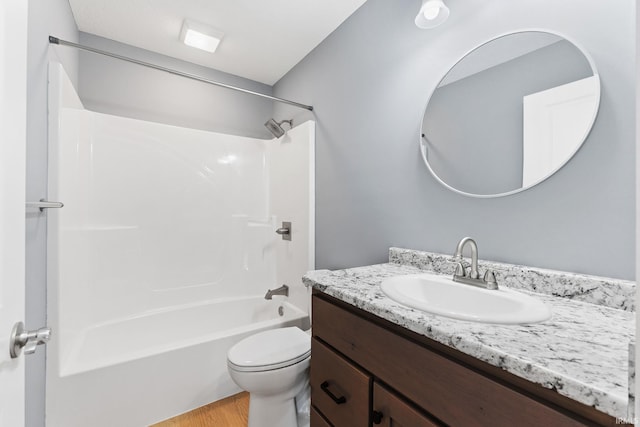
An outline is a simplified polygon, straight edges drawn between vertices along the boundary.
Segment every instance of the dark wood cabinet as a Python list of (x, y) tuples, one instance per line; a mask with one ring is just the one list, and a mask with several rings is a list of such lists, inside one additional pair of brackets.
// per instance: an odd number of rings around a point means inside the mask
[[(315, 292), (313, 298), (313, 331), (311, 369), (311, 392), (312, 406), (321, 414), (320, 418), (334, 427), (381, 426), (389, 427), (474, 426), (498, 427), (503, 426), (559, 427), (617, 425), (614, 418), (494, 367), (321, 293)], [(324, 425), (312, 422), (312, 427)]]

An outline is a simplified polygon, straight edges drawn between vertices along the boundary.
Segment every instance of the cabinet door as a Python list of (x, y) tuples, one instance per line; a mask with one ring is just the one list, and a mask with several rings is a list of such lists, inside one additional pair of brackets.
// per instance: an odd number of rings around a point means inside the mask
[(430, 419), (420, 412), (415, 409), (404, 401), (399, 397), (379, 384), (374, 383), (373, 390), (373, 409), (372, 416), (373, 424), (382, 427), (440, 427), (440, 424)]
[(319, 413), (316, 409), (312, 406), (310, 410), (310, 427), (332, 427)]

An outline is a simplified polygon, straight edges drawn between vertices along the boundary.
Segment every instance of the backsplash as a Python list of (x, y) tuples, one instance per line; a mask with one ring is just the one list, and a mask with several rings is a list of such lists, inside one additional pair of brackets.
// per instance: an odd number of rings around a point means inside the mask
[[(635, 282), (559, 271), (536, 268), (510, 264), (479, 260), (480, 270), (490, 269), (494, 271), (499, 285), (504, 285), (510, 288), (526, 290), (551, 295), (628, 311), (635, 311)], [(389, 248), (389, 263), (408, 265), (424, 270), (442, 274), (454, 274), (455, 265), (451, 255), (397, 248)]]

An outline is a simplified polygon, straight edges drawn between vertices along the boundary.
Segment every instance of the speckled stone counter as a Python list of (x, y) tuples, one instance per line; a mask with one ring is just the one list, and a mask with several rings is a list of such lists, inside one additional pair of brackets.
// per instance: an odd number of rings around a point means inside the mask
[[(504, 325), (467, 322), (434, 315), (404, 306), (386, 297), (379, 287), (384, 278), (400, 275), (417, 274), (433, 269), (415, 259), (424, 259), (424, 252), (391, 249), (391, 263), (335, 271), (323, 270), (309, 272), (302, 280), (305, 284), (359, 308), (540, 385), (615, 417), (628, 418), (629, 345), (635, 334), (635, 313), (602, 305), (585, 302), (570, 298), (553, 296), (554, 291), (549, 287), (547, 293), (535, 293), (526, 290), (526, 278), (513, 285), (518, 280), (515, 276), (499, 285), (514, 288), (537, 297), (552, 309), (552, 318), (542, 323), (519, 325)], [(584, 288), (585, 284), (575, 278), (561, 281), (561, 288)], [(609, 295), (610, 291), (591, 288), (592, 282), (588, 282), (589, 293), (597, 295)], [(392, 254), (401, 250), (406, 263), (402, 263)], [(633, 286), (631, 282), (611, 280), (614, 285)], [(619, 305), (628, 309), (631, 303), (620, 299)], [(448, 261), (443, 261), (442, 268), (449, 268)], [(618, 300), (614, 295), (606, 300)]]
[(635, 414), (635, 356), (636, 352), (635, 345), (635, 338), (629, 345), (629, 359), (628, 382), (628, 403), (627, 418), (627, 422), (634, 424), (639, 424), (634, 422)]

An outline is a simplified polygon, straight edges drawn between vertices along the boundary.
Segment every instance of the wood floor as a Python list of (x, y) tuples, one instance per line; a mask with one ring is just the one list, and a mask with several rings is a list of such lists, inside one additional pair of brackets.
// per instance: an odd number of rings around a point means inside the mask
[(153, 425), (152, 427), (247, 427), (248, 421), (249, 395), (246, 391), (238, 394), (196, 409), (187, 413)]

